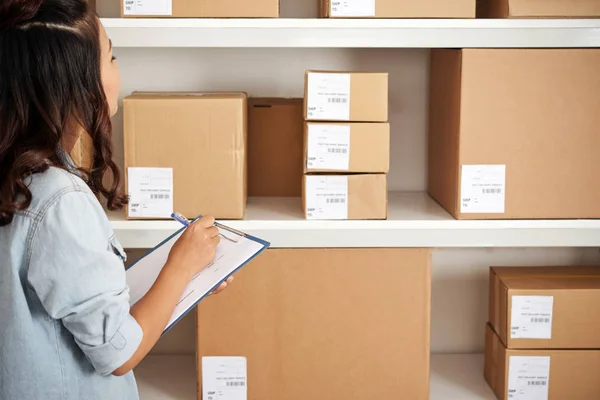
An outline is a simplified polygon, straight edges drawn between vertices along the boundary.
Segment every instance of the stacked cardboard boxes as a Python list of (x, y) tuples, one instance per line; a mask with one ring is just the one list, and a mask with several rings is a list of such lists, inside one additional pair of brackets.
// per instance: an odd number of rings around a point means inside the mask
[(150, 1), (128, 0), (121, 0), (121, 16), (125, 18), (139, 18), (143, 17), (154, 18), (159, 18), (163, 17), (172, 18), (278, 18), (280, 9), (279, 4), (279, 0), (205, 0), (201, 1), (191, 0), (156, 0)]
[(303, 209), (307, 219), (387, 219), (387, 174), (389, 170), (390, 128), (388, 122), (388, 73), (356, 73), (307, 71), (305, 77), (305, 90), (304, 113), (305, 120), (304, 143)]
[(247, 153), (246, 149), (247, 127), (247, 102), (245, 93), (135, 93), (124, 100), (124, 146), (127, 190), (130, 197), (128, 217), (134, 219), (151, 219), (170, 218), (172, 211), (178, 211), (190, 219), (201, 215), (209, 215), (224, 219), (239, 219), (244, 217), (247, 194)]
[(433, 50), (431, 56), (429, 148), (429, 194), (457, 219), (551, 219), (600, 218), (600, 161), (596, 149), (600, 148), (600, 95), (600, 49), (465, 49), (461, 50)]
[(597, 398), (600, 391), (600, 334), (600, 267), (491, 267), (490, 274), (489, 322), (486, 329), (485, 378), (500, 400), (527, 398), (555, 400), (586, 400)]

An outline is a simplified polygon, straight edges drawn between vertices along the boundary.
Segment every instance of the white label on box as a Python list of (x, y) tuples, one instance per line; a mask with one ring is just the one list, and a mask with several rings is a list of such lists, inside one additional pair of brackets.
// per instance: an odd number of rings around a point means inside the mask
[(322, 124), (308, 124), (307, 157), (307, 169), (345, 170), (346, 172), (349, 168), (350, 152), (350, 126)]
[(505, 213), (505, 199), (506, 165), (463, 165), (461, 176), (461, 213)]
[(123, 15), (172, 15), (172, 0), (123, 0)]
[(153, 218), (169, 218), (173, 212), (173, 168), (150, 168), (128, 167), (128, 173), (129, 215), (130, 217)]
[(321, 120), (333, 120), (346, 121), (350, 119), (350, 74), (338, 73), (312, 73), (308, 73), (307, 86), (307, 115), (308, 119)]
[(511, 339), (551, 339), (552, 335), (553, 301), (553, 296), (512, 296), (511, 319)]
[(348, 219), (348, 176), (326, 176), (317, 175), (313, 176), (305, 176), (305, 197), (306, 213), (307, 219), (316, 220), (344, 220)]
[(508, 393), (507, 398), (511, 400), (548, 400), (550, 369), (550, 356), (509, 356), (508, 385)]
[(371, 17), (375, 16), (375, 0), (330, 0), (330, 15), (333, 17)]
[(247, 400), (247, 362), (245, 357), (202, 357), (202, 382), (203, 400)]

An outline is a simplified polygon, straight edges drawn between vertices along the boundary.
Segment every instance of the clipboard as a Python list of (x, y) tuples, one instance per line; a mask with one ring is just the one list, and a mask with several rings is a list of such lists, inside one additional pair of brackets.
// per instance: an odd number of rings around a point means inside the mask
[[(184, 291), (162, 335), (166, 333), (202, 300), (206, 297), (231, 275), (255, 258), (270, 246), (269, 242), (218, 223), (214, 225), (218, 227), (222, 239), (217, 248), (217, 254), (214, 262), (205, 267), (201, 272), (194, 276)], [(159, 244), (142, 257), (126, 268), (126, 278), (130, 293), (130, 306), (136, 304), (151, 288), (165, 264), (171, 248), (187, 227), (182, 227)]]

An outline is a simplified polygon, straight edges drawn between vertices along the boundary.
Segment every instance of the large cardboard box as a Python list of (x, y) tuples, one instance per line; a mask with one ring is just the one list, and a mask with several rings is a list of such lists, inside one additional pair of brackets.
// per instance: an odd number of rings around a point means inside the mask
[(388, 122), (388, 73), (343, 72), (323, 71), (306, 71), (305, 78), (304, 116), (307, 121), (340, 121), (363, 122)]
[(126, 18), (131, 17), (139, 18), (141, 17), (158, 18), (162, 17), (183, 18), (278, 18), (280, 9), (278, 0), (163, 0), (155, 1), (121, 0), (121, 16)]
[(249, 98), (248, 128), (248, 196), (301, 197), (303, 150), (303, 99), (263, 98)]
[(585, 400), (598, 399), (600, 392), (600, 350), (527, 350), (507, 349), (488, 323), (486, 330), (486, 340), (484, 376), (499, 400), (526, 399), (573, 400)]
[(247, 102), (245, 93), (135, 93), (124, 100), (124, 144), (127, 185), (130, 200), (128, 211), (128, 218), (169, 218), (171, 212), (178, 211), (190, 219), (200, 215), (209, 215), (225, 219), (236, 219), (244, 217), (247, 194), (247, 154), (246, 150), (247, 112)]
[(321, 4), (320, 13), (321, 17), (332, 18), (475, 18), (475, 0), (455, 0), (451, 1), (443, 0), (366, 0), (350, 1), (328, 0), (320, 0)]
[(74, 163), (77, 167), (82, 168), (89, 170), (93, 167), (94, 152), (94, 148), (93, 141), (91, 137), (87, 132), (83, 132), (79, 137), (75, 144), (75, 145), (70, 154), (71, 157)]
[(494, 18), (517, 18), (544, 17), (548, 18), (567, 17), (600, 17), (600, 0), (486, 0), (488, 4), (486, 6), (487, 11), (486, 16)]
[(354, 220), (387, 219), (387, 174), (356, 174), (354, 175), (305, 175), (303, 182), (303, 211), (306, 218), (316, 220)]
[(390, 127), (388, 123), (324, 123), (306, 122), (304, 132), (304, 171), (309, 173), (320, 172), (385, 173), (389, 172), (390, 154)]
[(288, 400), (325, 399), (361, 400), (366, 399), (394, 400), (398, 399), (429, 400), (430, 316), (430, 253), (428, 249), (270, 249), (238, 273), (235, 281), (225, 294), (208, 298), (199, 304), (197, 313), (199, 384), (210, 371), (202, 371), (202, 358), (209, 356), (239, 356), (247, 358), (247, 400), (282, 399)]
[(507, 348), (533, 349), (537, 348), (554, 349), (583, 348), (600, 348), (600, 267), (593, 266), (577, 267), (490, 267), (489, 321)]
[(431, 56), (429, 144), (429, 194), (458, 219), (523, 219), (600, 218), (600, 159), (596, 151), (600, 146), (599, 128), (600, 124), (600, 49), (467, 49), (463, 50), (433, 50)]

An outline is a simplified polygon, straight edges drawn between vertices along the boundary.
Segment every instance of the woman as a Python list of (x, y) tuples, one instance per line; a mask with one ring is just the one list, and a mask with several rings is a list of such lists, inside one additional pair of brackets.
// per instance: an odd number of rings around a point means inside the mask
[[(157, 342), (187, 283), (214, 258), (219, 237), (212, 218), (205, 218), (192, 225), (175, 245), (159, 278), (146, 296), (130, 309), (123, 262), (125, 253), (114, 236), (98, 198), (104, 198), (110, 210), (121, 208), (127, 201), (120, 188), (120, 172), (112, 160), (111, 127), (110, 117), (118, 110), (119, 74), (111, 44), (99, 20), (88, 8), (85, 0), (1, 0), (0, 8), (0, 399), (51, 400), (137, 399), (138, 395), (132, 370)], [(82, 132), (90, 132), (96, 152), (90, 171), (77, 170), (68, 155)]]

